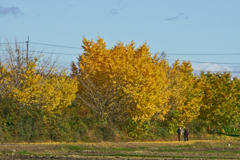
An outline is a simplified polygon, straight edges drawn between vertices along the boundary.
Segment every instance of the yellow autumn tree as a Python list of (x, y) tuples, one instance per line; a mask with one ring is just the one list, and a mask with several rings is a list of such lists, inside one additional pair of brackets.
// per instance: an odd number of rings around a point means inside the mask
[(193, 75), (192, 71), (193, 71), (190, 61), (186, 62), (187, 61), (183, 61), (180, 65), (178, 59), (169, 70), (169, 77), (171, 85), (170, 84), (169, 90), (171, 91), (171, 95), (168, 104), (172, 107), (166, 115), (166, 120), (171, 128), (175, 131), (176, 125), (180, 125), (180, 126), (188, 124), (190, 122), (198, 117), (200, 113), (200, 109), (203, 104), (202, 101), (203, 94), (202, 87), (204, 84), (204, 77)]
[(71, 104), (71, 102), (75, 97), (75, 93), (77, 90), (77, 83), (75, 78), (71, 78), (66, 75), (63, 71), (59, 73), (55, 72), (56, 70), (53, 65), (50, 64), (50, 59), (46, 59), (40, 64), (41, 55), (34, 56), (33, 53), (26, 54), (26, 53), (21, 51), (25, 49), (22, 49), (17, 43), (13, 46), (9, 43), (5, 47), (5, 50), (1, 54), (1, 63), (6, 64), (1, 66), (1, 75), (4, 75), (5, 71), (9, 73), (4, 77), (4, 80), (0, 80), (1, 86), (7, 90), (7, 94), (5, 98), (11, 99), (22, 104), (29, 105), (35, 105), (51, 113), (56, 111)]
[(56, 73), (50, 76), (46, 79), (41, 87), (41, 91), (39, 99), (37, 103), (39, 105), (47, 111), (51, 113), (52, 112), (56, 112), (60, 111), (60, 109), (64, 108), (72, 104), (72, 102), (75, 98), (76, 97), (75, 93), (77, 92), (77, 83), (76, 78), (71, 77), (67, 76), (65, 72), (63, 71), (60, 73)]
[[(164, 60), (160, 60), (156, 54), (153, 58), (146, 43), (136, 49), (134, 41), (127, 45), (120, 42), (110, 49), (107, 49), (105, 43), (102, 38), (99, 37), (97, 42), (83, 38), (83, 45), (84, 53), (79, 56), (77, 64), (73, 63), (72, 66), (73, 75), (75, 75), (80, 83), (79, 84), (77, 95), (77, 101), (85, 105), (96, 112), (95, 113), (101, 117), (103, 113), (108, 115), (114, 119), (111, 115), (121, 117), (121, 120), (125, 120), (129, 118), (136, 120), (141, 120), (143, 121), (149, 119), (157, 112), (162, 119), (170, 107), (166, 104), (168, 100), (170, 93), (168, 89), (169, 83), (166, 70), (168, 63)], [(104, 95), (107, 93), (113, 95), (116, 100), (112, 103), (105, 103)], [(89, 86), (95, 90), (88, 91)], [(98, 104), (100, 99), (102, 99), (101, 104)], [(86, 78), (90, 82), (86, 83)], [(96, 91), (96, 94), (91, 94)], [(88, 101), (83, 102), (88, 98)], [(98, 107), (96, 109), (92, 106)], [(81, 82), (85, 81), (85, 83)]]
[(1, 58), (0, 60), (0, 100), (3, 99), (5, 99), (7, 95), (10, 91), (10, 89), (7, 84), (8, 82), (9, 77), (8, 76), (10, 73), (11, 72), (6, 69), (6, 63), (4, 66), (1, 62)]
[(239, 80), (235, 79), (236, 80), (232, 80), (230, 72), (226, 72), (222, 73), (218, 72), (216, 73), (212, 73), (208, 72), (204, 74), (203, 71), (201, 74), (206, 77), (206, 81), (203, 90), (204, 88), (204, 96), (203, 98), (204, 106), (201, 107), (200, 118), (210, 121), (214, 124), (218, 126), (221, 126), (234, 124), (238, 122), (240, 117), (239, 111), (239, 102), (240, 104), (238, 97), (239, 96), (238, 89), (236, 86), (236, 82), (237, 84)]

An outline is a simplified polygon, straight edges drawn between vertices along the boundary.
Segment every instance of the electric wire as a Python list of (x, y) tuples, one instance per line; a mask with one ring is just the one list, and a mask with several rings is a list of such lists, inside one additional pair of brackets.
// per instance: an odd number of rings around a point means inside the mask
[(196, 56), (218, 56), (233, 55), (240, 55), (240, 53), (166, 53), (166, 55), (181, 55)]
[(197, 70), (193, 69), (193, 71), (198, 72), (202, 72), (200, 71), (207, 72), (227, 72), (236, 73), (240, 73), (240, 71), (227, 71), (229, 70), (223, 71), (216, 71), (202, 70)]
[[(219, 64), (227, 64), (236, 65), (240, 65), (240, 63), (233, 63), (219, 62), (214, 62), (200, 61), (195, 61), (189, 60), (190, 62), (199, 63), (204, 63)], [(51, 54), (66, 55), (73, 55), (78, 56), (79, 54), (64, 53), (59, 53), (51, 52), (39, 51), (35, 51), (31, 50), (28, 52), (35, 52), (42, 53)], [(176, 59), (167, 59), (166, 57), (166, 60), (172, 61), (176, 61)], [(189, 61), (187, 60), (178, 60), (181, 61)], [(7, 50), (0, 50), (1, 51), (9, 51)], [(26, 50), (21, 50), (24, 51), (28, 51)]]
[(80, 55), (78, 54), (65, 53), (58, 53), (52, 52), (38, 51), (29, 51), (32, 52), (45, 53), (49, 54), (53, 54), (66, 55)]
[[(197, 56), (209, 56), (232, 55), (240, 55), (240, 53), (166, 53), (166, 55), (180, 55)], [(33, 42), (28, 42), (30, 43), (38, 45), (42, 45), (49, 46), (58, 47), (74, 49), (82, 49), (84, 48), (78, 47), (68, 46), (52, 44), (45, 43)], [(189, 60), (190, 62), (199, 63), (219, 64), (225, 64), (236, 65), (240, 65), (240, 63), (235, 63), (217, 62), (213, 62), (195, 61)], [(78, 55), (80, 54), (64, 53), (47, 52), (45, 51), (32, 51), (34, 50), (28, 52), (34, 52), (50, 54), (67, 55)], [(27, 42), (9, 42), (7, 43), (0, 43), (0, 45), (5, 44), (25, 43)], [(236, 73), (240, 73), (240, 71), (228, 71), (227, 72)], [(192, 70), (195, 71), (200, 71), (209, 72), (207, 71), (209, 70)], [(174, 59), (167, 59), (165, 60), (172, 61), (177, 61)], [(227, 71), (209, 71), (210, 72), (225, 72)], [(60, 62), (63, 63), (71, 63), (69, 62)], [(6, 50), (0, 50), (1, 51), (8, 51)], [(178, 60), (181, 61), (187, 61), (185, 60)], [(28, 50), (24, 50), (22, 51), (26, 51)]]
[[(64, 53), (59, 53), (51, 52), (39, 51), (29, 50), (29, 52), (35, 53), (34, 52), (38, 53), (42, 53), (53, 54), (68, 55), (80, 55), (78, 54)], [(0, 50), (0, 51), (4, 52), (9, 50)], [(28, 50), (20, 50), (22, 51), (26, 51)]]
[(67, 46), (59, 45), (51, 44), (43, 43), (33, 42), (29, 42), (29, 43), (41, 45), (51, 46), (58, 47), (66, 48), (77, 49), (82, 49), (84, 48), (78, 47)]
[(27, 42), (8, 42), (4, 43), (0, 43), (0, 45), (13, 44), (25, 43)]
[[(240, 53), (164, 53), (167, 55), (184, 55), (199, 56), (206, 56), (221, 55), (240, 55)], [(84, 48), (72, 46), (68, 46), (56, 44), (41, 43), (39, 42), (28, 42), (30, 43), (40, 45), (52, 46), (57, 47), (69, 48), (76, 49), (82, 49)], [(23, 43), (27, 43), (25, 42), (10, 42), (6, 43), (0, 43), (0, 45), (3, 44), (8, 44)]]
[[(190, 62), (199, 63), (205, 63), (218, 64), (229, 64), (236, 65), (240, 65), (240, 63), (232, 63), (218, 62), (207, 62), (199, 61), (195, 61), (189, 60)], [(175, 61), (177, 60), (171, 59), (165, 59), (171, 61)], [(187, 60), (178, 60), (181, 61), (189, 61)]]

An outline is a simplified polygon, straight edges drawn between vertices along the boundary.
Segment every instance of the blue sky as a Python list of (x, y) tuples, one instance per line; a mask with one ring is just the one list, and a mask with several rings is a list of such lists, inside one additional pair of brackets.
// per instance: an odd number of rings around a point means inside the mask
[[(149, 45), (152, 53), (160, 52), (164, 51), (168, 56), (170, 63), (177, 59), (191, 61), (195, 70), (223, 71), (228, 70), (232, 71), (233, 76), (240, 74), (240, 64), (239, 60), (240, 56), (240, 0), (144, 0), (40, 0), (0, 0), (0, 40), (3, 44), (6, 38), (13, 42), (15, 37), (20, 41), (27, 41), (28, 35), (30, 42), (30, 49), (38, 50), (44, 50), (43, 54), (49, 55), (48, 52), (59, 53), (58, 58), (59, 63), (67, 65), (72, 61), (76, 61), (77, 55), (83, 51), (81, 48), (83, 35), (88, 39), (96, 40), (98, 35), (104, 39), (108, 48), (113, 47), (116, 43), (120, 41), (127, 44), (134, 40), (137, 47), (145, 42)], [(76, 47), (72, 48), (43, 45), (38, 43)]]

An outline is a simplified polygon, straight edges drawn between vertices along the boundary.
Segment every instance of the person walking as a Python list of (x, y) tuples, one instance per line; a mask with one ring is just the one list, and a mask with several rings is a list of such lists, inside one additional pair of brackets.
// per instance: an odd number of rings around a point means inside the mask
[(188, 141), (189, 139), (189, 132), (187, 128), (185, 128), (184, 133), (184, 141)]
[(181, 141), (181, 137), (182, 131), (181, 127), (179, 126), (177, 130), (178, 137), (179, 143)]

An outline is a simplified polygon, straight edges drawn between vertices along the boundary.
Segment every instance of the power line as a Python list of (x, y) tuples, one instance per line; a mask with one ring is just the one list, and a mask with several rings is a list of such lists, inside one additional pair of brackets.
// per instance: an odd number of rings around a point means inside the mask
[(14, 44), (18, 43), (16, 44), (21, 43), (26, 43), (24, 42), (8, 42), (4, 43), (0, 43), (0, 45), (4, 44), (2, 45), (9, 44)]
[(188, 53), (190, 54), (186, 53), (166, 53), (166, 55), (184, 55), (199, 56), (207, 56), (220, 55), (220, 56), (223, 55), (240, 55), (240, 53)]
[(80, 55), (78, 54), (65, 53), (57, 53), (51, 52), (37, 51), (30, 51), (32, 52), (45, 53), (50, 54), (54, 54), (67, 55)]
[[(167, 54), (174, 55), (186, 55), (201, 56), (206, 56), (221, 55), (240, 55), (240, 53), (230, 53), (216, 54), (186, 54), (178, 53), (180, 54), (176, 53), (169, 53)], [(79, 54), (64, 53), (59, 53), (49, 52), (39, 51), (35, 51), (31, 50), (30, 52), (38, 52), (45, 53), (54, 54), (69, 55), (77, 55)], [(6, 50), (0, 50), (1, 51), (8, 51)], [(26, 50), (21, 50), (24, 51), (28, 51)], [(31, 43), (30, 41), (29, 43)], [(169, 60), (171, 60), (170, 58)]]
[[(193, 69), (193, 71), (196, 71), (201, 72), (199, 71), (208, 72), (227, 72), (236, 73), (240, 73), (240, 71), (231, 71), (227, 70), (223, 71), (225, 70), (221, 71), (217, 71), (203, 70), (197, 70)], [(57, 62), (57, 64), (62, 64), (71, 65), (71, 62)], [(67, 67), (70, 69), (72, 68)]]
[[(231, 64), (240, 65), (240, 63), (228, 63), (214, 62), (207, 62), (195, 61), (191, 61), (190, 59), (190, 62), (201, 63), (205, 63), (218, 64)], [(175, 61), (177, 60), (171, 59), (165, 59), (171, 61)], [(181, 61), (187, 61), (185, 60), (178, 60)], [(69, 63), (67, 62), (61, 62), (64, 63)]]
[[(206, 56), (221, 55), (240, 55), (240, 53), (164, 53), (167, 55), (185, 55), (200, 56)], [(80, 47), (67, 46), (55, 44), (40, 43), (38, 42), (29, 42), (29, 43), (41, 45), (53, 46), (58, 47), (68, 48), (77, 49), (84, 49)], [(22, 43), (26, 43), (24, 42), (8, 42), (6, 43), (0, 43), (1, 44), (9, 44)]]
[[(240, 65), (240, 63), (232, 63), (218, 62), (210, 62), (196, 61), (189, 60), (190, 62), (199, 63), (204, 63), (219, 64), (225, 64), (236, 65)], [(79, 54), (64, 53), (60, 53), (48, 52), (40, 51), (36, 51), (31, 50), (31, 51), (28, 52), (32, 52), (43, 53), (52, 54), (67, 55), (71, 55), (78, 56)], [(176, 61), (176, 59), (165, 59), (171, 61)], [(187, 60), (178, 60), (181, 61), (189, 61)], [(1, 51), (9, 51), (7, 50), (0, 50)], [(28, 51), (26, 50), (21, 50), (24, 51)]]
[[(77, 47), (65, 46), (61, 45), (49, 44), (45, 43), (31, 42), (27, 42), (29, 43), (43, 45), (45, 45), (57, 47), (69, 48), (76, 49), (81, 49), (83, 48)], [(192, 54), (176, 53), (169, 53), (167, 54), (178, 55), (240, 55), (240, 53), (236, 53), (224, 54), (199, 54), (201, 53), (196, 54)], [(191, 61), (190, 59), (190, 62), (199, 63), (204, 63), (221, 64), (225, 64), (240, 65), (240, 63), (232, 63), (216, 62), (211, 62), (195, 61)], [(33, 52), (43, 53), (52, 54), (69, 55), (77, 55), (79, 54), (63, 53), (57, 53), (51, 52), (35, 51), (30, 51)], [(171, 59), (165, 59), (171, 61), (175, 61), (177, 60)], [(11, 42), (10, 42), (8, 43), (0, 43), (1, 44), (11, 44)], [(17, 43), (26, 43), (24, 42), (16, 42)], [(4, 51), (5, 50), (0, 50), (0, 51)], [(24, 51), (28, 51), (26, 50), (21, 50)], [(16, 43), (14, 42), (12, 42), (12, 43)], [(179, 60), (182, 61), (184, 60)], [(6, 49), (5, 51), (7, 51)]]
[[(240, 53), (166, 53), (166, 55), (184, 55), (199, 56), (206, 56), (221, 55), (240, 55)], [(77, 49), (84, 49), (80, 47), (66, 46), (62, 45), (50, 44), (45, 43), (33, 42), (27, 42), (29, 43), (41, 45), (53, 46), (58, 47), (68, 48)], [(26, 43), (24, 42), (10, 42), (8, 43), (0, 43), (1, 44), (9, 44), (22, 43)], [(63, 53), (66, 54), (68, 53)]]
[[(34, 52), (41, 53), (54, 54), (67, 55), (80, 55), (78, 54), (65, 53), (61, 53), (49, 52), (39, 51), (29, 50), (29, 52), (33, 52), (34, 54)], [(3, 51), (9, 51), (7, 50), (0, 50), (1, 51), (5, 52)], [(23, 51), (28, 51), (26, 50), (20, 50)]]
[(226, 71), (228, 70), (224, 71), (216, 71), (202, 70), (194, 70), (193, 68), (193, 71), (196, 71), (201, 72), (199, 71), (208, 72), (225, 72), (236, 73), (240, 73), (240, 71)]
[(66, 48), (77, 49), (84, 49), (79, 47), (65, 46), (61, 45), (49, 44), (43, 43), (33, 42), (29, 42), (29, 43), (41, 45), (51, 46), (58, 47)]
[[(205, 63), (218, 64), (229, 64), (240, 65), (240, 63), (231, 63), (217, 62), (209, 62), (197, 61), (193, 61), (189, 60), (190, 62), (199, 63)], [(175, 61), (177, 60), (171, 59), (165, 59), (171, 61)], [(189, 61), (187, 60), (178, 60), (181, 61)]]
[[(236, 65), (240, 65), (240, 63), (231, 63), (217, 62), (210, 62), (196, 61), (189, 60), (190, 62), (199, 63), (203, 63), (218, 64), (225, 64)], [(66, 55), (71, 55), (78, 56), (79, 54), (64, 53), (59, 53), (49, 52), (39, 51), (35, 51), (32, 50), (28, 52), (32, 52), (43, 53), (51, 54)], [(165, 59), (171, 61), (176, 61), (176, 59)], [(181, 61), (189, 61), (187, 60), (178, 60)], [(1, 51), (9, 51), (7, 50), (0, 50)], [(23, 51), (27, 51), (28, 50), (21, 50)]]

